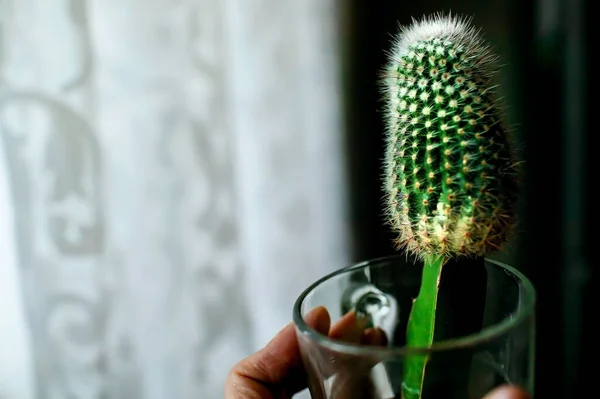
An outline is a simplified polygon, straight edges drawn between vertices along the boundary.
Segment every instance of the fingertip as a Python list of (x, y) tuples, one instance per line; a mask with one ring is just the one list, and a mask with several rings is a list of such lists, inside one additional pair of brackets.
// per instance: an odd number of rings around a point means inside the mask
[(362, 320), (356, 317), (355, 313), (351, 311), (342, 316), (331, 328), (329, 332), (329, 336), (331, 339), (354, 343), (360, 343), (364, 332), (364, 324)]
[(524, 390), (520, 388), (514, 386), (510, 386), (506, 385), (507, 386), (502, 386), (494, 390), (487, 395), (486, 395), (484, 399), (530, 399), (530, 395)]
[(329, 331), (331, 322), (330, 316), (326, 308), (322, 306), (318, 306), (310, 311), (304, 318), (305, 322), (312, 328), (321, 334), (327, 335)]
[(380, 346), (386, 346), (388, 341), (385, 332), (379, 328), (370, 328), (365, 330), (362, 337), (361, 344), (365, 345)]

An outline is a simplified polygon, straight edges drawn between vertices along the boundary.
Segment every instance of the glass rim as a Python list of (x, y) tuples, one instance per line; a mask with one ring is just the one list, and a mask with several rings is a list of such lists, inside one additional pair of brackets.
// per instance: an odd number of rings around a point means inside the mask
[(340, 353), (359, 356), (379, 356), (383, 357), (396, 356), (407, 356), (429, 354), (436, 352), (449, 351), (474, 347), (494, 340), (509, 332), (513, 328), (521, 323), (534, 314), (536, 299), (536, 291), (530, 280), (522, 273), (513, 267), (506, 264), (486, 257), (485, 261), (491, 263), (515, 276), (523, 287), (525, 291), (521, 305), (517, 308), (513, 317), (508, 317), (499, 322), (487, 327), (476, 333), (467, 335), (457, 338), (439, 341), (428, 347), (387, 347), (367, 346), (349, 343), (332, 339), (316, 331), (305, 322), (301, 309), (305, 299), (310, 293), (323, 283), (337, 276), (378, 263), (400, 257), (405, 255), (390, 255), (367, 260), (356, 263), (328, 274), (316, 281), (303, 291), (296, 300), (293, 307), (293, 323), (302, 334), (307, 336), (318, 344)]

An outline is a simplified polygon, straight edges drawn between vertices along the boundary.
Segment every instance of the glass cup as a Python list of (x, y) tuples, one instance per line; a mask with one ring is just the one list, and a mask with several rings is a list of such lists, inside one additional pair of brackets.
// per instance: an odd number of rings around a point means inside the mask
[[(414, 398), (475, 399), (483, 397), (497, 386), (507, 384), (516, 385), (533, 394), (534, 378), (534, 320), (535, 291), (529, 280), (514, 268), (489, 259), (453, 261), (444, 266), (438, 296), (433, 346), (423, 348), (406, 347), (406, 326), (412, 303), (420, 288), (422, 264), (400, 255), (367, 261), (335, 272), (317, 281), (303, 292), (294, 305), (293, 316), (303, 361), (308, 374), (309, 390), (313, 399), (332, 398), (341, 399), (360, 398), (403, 399)], [(403, 385), (403, 365), (418, 358), (427, 360), (420, 395)], [(328, 335), (317, 332), (306, 323), (305, 316), (323, 306), (330, 315), (331, 325)]]

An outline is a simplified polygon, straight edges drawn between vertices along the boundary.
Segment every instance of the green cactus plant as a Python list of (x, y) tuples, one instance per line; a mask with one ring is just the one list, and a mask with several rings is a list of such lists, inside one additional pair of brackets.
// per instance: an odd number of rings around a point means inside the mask
[[(501, 248), (508, 239), (515, 224), (515, 206), (517, 198), (517, 166), (508, 132), (503, 123), (503, 116), (493, 79), (499, 69), (498, 60), (470, 20), (455, 16), (438, 14), (421, 19), (400, 29), (394, 41), (382, 79), (387, 129), (384, 182), (388, 222), (398, 234), (396, 245), (423, 260), (424, 268), (420, 292), (413, 305), (407, 331), (407, 346), (429, 347), (433, 342), (437, 298), (442, 269), (447, 260), (463, 256), (482, 257)], [(427, 357), (407, 359), (404, 369), (404, 399), (421, 398)]]

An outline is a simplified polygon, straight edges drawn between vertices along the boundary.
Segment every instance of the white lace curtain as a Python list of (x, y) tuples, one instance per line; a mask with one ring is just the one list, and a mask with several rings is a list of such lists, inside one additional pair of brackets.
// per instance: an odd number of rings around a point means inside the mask
[(0, 0), (0, 399), (209, 399), (222, 397), (222, 383), (229, 366), (264, 343), (291, 318), (291, 305), (304, 287), (323, 274), (348, 264), (336, 24), (335, 0)]

